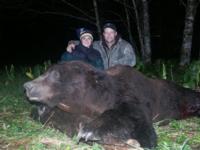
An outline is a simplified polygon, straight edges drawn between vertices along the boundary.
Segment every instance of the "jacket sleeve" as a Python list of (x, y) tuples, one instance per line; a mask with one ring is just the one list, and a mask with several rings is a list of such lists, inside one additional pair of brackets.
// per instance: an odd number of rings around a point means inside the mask
[(68, 40), (68, 45), (72, 43), (76, 45), (79, 45), (80, 41), (76, 40), (70, 40), (69, 42)]
[(68, 54), (69, 53), (65, 52), (61, 55), (60, 62), (63, 62), (68, 60)]
[(136, 59), (135, 52), (132, 46), (128, 43), (127, 43), (124, 49), (122, 49), (123, 56), (119, 59), (117, 60), (118, 62), (118, 64), (127, 65), (131, 66), (135, 66), (136, 64)]
[(72, 53), (64, 52), (61, 57), (60, 62), (62, 62), (74, 60), (74, 57), (70, 54)]

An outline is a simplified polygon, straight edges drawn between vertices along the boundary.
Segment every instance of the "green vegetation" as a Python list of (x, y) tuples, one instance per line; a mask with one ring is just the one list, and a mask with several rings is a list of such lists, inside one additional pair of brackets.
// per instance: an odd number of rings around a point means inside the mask
[[(81, 143), (77, 144), (76, 137), (72, 139), (69, 138), (64, 134), (58, 131), (33, 120), (29, 116), (33, 106), (28, 103), (25, 98), (22, 86), (26, 81), (36, 77), (46, 70), (51, 63), (46, 61), (44, 64), (33, 67), (16, 68), (12, 65), (4, 68), (6, 69), (0, 71), (0, 150), (63, 150), (100, 150), (101, 148), (97, 143), (91, 146)], [(158, 146), (156, 150), (200, 150), (200, 118), (190, 118), (188, 119), (179, 121), (175, 120), (171, 121), (168, 125), (162, 126), (158, 126), (159, 123), (155, 123), (155, 127), (158, 135)], [(149, 76), (154, 78), (156, 77), (164, 79), (172, 80), (177, 83), (186, 87), (196, 89), (200, 86), (200, 61), (194, 61), (191, 65), (184, 68), (178, 68), (178, 63), (170, 61), (169, 62), (159, 61), (152, 65), (146, 66), (139, 62), (136, 68)]]

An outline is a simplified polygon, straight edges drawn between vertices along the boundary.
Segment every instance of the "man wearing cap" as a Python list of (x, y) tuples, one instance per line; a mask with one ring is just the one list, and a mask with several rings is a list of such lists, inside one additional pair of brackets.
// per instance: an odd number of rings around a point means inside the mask
[[(116, 26), (114, 24), (110, 23), (106, 23), (103, 27), (103, 39), (99, 41), (94, 41), (93, 46), (95, 49), (99, 51), (103, 60), (104, 68), (106, 69), (110, 67), (114, 66), (118, 64), (133, 66), (135, 66), (136, 62), (136, 58), (134, 50), (130, 43), (124, 40), (118, 35)], [(67, 47), (67, 51), (70, 52), (72, 52), (74, 48), (75, 44), (74, 42), (70, 42)]]
[(92, 47), (93, 39), (93, 35), (91, 31), (85, 28), (81, 28), (77, 31), (78, 35), (79, 39), (80, 39), (80, 43), (79, 44), (75, 46), (74, 50), (70, 53), (68, 52), (64, 52), (61, 57), (61, 62), (66, 61), (78, 60), (83, 61), (90, 64), (99, 69), (103, 69), (104, 68), (103, 61), (101, 57), (101, 55), (97, 50)]

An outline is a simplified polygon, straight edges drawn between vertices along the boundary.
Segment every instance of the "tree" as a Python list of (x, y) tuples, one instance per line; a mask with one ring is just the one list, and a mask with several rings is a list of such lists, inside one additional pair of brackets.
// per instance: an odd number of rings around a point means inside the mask
[[(147, 0), (143, 0), (137, 2), (137, 4), (135, 0), (132, 0), (133, 5), (135, 14), (136, 21), (137, 23), (137, 27), (141, 49), (142, 58), (144, 63), (151, 63), (151, 36), (150, 32), (149, 15), (149, 11), (148, 2)], [(138, 5), (139, 5), (139, 2), (141, 3), (140, 7), (140, 11), (137, 6)]]
[(144, 46), (142, 32), (141, 30), (140, 19), (137, 7), (136, 2), (135, 0), (132, 0), (134, 11), (136, 23), (136, 25), (138, 33), (139, 40), (141, 52), (142, 56), (144, 53)]
[(180, 65), (181, 66), (183, 66), (190, 63), (191, 52), (192, 46), (193, 30), (195, 17), (199, 0), (187, 0), (186, 10), (185, 17), (185, 25), (183, 33), (183, 40), (181, 50)]
[(99, 13), (98, 9), (97, 0), (93, 0), (94, 12), (95, 12), (96, 24), (97, 29), (100, 40), (102, 38), (101, 35), (101, 27), (100, 22)]
[(126, 7), (127, 3), (126, 1), (128, 0), (124, 0), (123, 3), (124, 1), (124, 6), (126, 17), (126, 23), (129, 37), (130, 43), (135, 44), (133, 42), (133, 38), (131, 30), (131, 23), (129, 13), (129, 9)]
[[(97, 29), (99, 37), (100, 37), (101, 33), (100, 21), (98, 9), (97, 0), (93, 0), (93, 7), (95, 8), (90, 11), (86, 10), (81, 7), (77, 6), (73, 3), (67, 0), (56, 0), (36, 2), (37, 4), (38, 5), (34, 5), (34, 1), (32, 0), (28, 0), (26, 1), (22, 0), (16, 1), (18, 0), (13, 0), (12, 2), (8, 2), (5, 0), (2, 4), (3, 6), (9, 8), (22, 10), (21, 11), (20, 15), (21, 14), (29, 12), (44, 15), (54, 15), (61, 16), (72, 19), (81, 21), (82, 22), (86, 22), (97, 27)], [(64, 5), (66, 8), (65, 10), (60, 6)]]
[(151, 36), (150, 31), (149, 16), (149, 12), (148, 1), (146, 0), (142, 0), (142, 8), (143, 6), (142, 11), (143, 16), (142, 19), (143, 17), (142, 28), (142, 32), (143, 38), (144, 48), (143, 59), (144, 63), (151, 63)]
[[(151, 63), (151, 36), (150, 31), (149, 16), (149, 12), (148, 1), (146, 0), (132, 0), (133, 7), (132, 7), (128, 5), (124, 2), (122, 3), (125, 7), (126, 16), (127, 20), (129, 20), (129, 18), (127, 18), (127, 14), (126, 9), (128, 8), (133, 10), (135, 15), (135, 17), (139, 40), (140, 44), (140, 48), (142, 57), (144, 63)], [(116, 2), (121, 3), (119, 0), (115, 0)], [(129, 34), (131, 33), (129, 28), (128, 27), (128, 32), (130, 32)], [(130, 35), (129, 36), (130, 38)]]

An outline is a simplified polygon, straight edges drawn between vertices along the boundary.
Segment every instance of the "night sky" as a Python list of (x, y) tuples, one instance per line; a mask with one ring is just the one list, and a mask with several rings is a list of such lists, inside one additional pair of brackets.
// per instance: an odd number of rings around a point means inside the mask
[[(91, 28), (96, 33), (96, 28), (93, 24), (66, 16), (45, 14), (41, 14), (31, 10), (58, 12), (69, 13), (78, 16), (83, 16), (82, 14), (67, 5), (63, 4), (62, 1), (46, 0), (35, 1), (29, 0), (24, 4), (24, 0), (12, 0), (8, 2), (5, 0), (0, 0), (0, 60), (1, 66), (13, 64), (18, 66), (25, 65), (32, 65), (41, 63), (47, 60), (51, 60), (52, 62), (56, 62), (65, 50), (68, 40), (77, 38), (75, 34), (75, 29), (82, 26)], [(185, 7), (177, 0), (168, 0), (164, 1), (160, 0), (151, 0), (149, 4), (150, 14), (150, 21), (152, 40), (152, 51), (154, 59), (164, 58), (169, 59), (174, 58), (178, 59), (181, 43), (184, 24), (184, 19)], [(108, 1), (104, 0), (99, 0), (99, 11), (102, 24), (103, 23), (110, 20), (116, 24), (122, 37), (129, 41), (125, 23), (125, 15), (123, 7), (121, 4), (113, 0)], [(194, 31), (193, 45), (193, 57), (198, 55), (198, 50), (200, 50), (200, 46), (199, 42), (200, 36), (200, 19), (196, 19)], [(69, 0), (70, 3), (87, 11), (89, 15), (94, 16), (92, 1), (88, 0), (80, 1), (82, 0)], [(132, 18), (132, 33), (136, 44), (138, 47), (138, 37), (134, 20)], [(197, 18), (200, 18), (200, 11), (198, 7)]]

